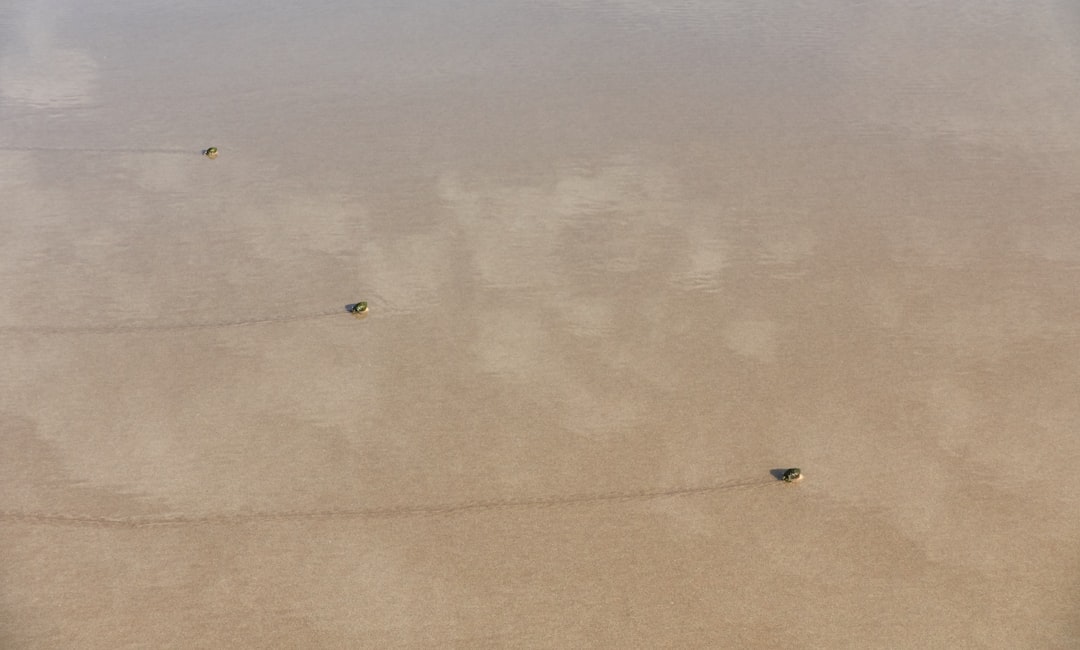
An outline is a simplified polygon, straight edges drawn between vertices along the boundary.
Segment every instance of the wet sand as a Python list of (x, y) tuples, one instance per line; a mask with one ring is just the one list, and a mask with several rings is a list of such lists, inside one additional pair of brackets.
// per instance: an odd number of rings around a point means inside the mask
[[(317, 7), (125, 2), (102, 5), (17, 1), (0, 11), (0, 517), (0, 648), (372, 647), (1073, 648), (1080, 644), (1080, 291), (1080, 134), (1080, 12), (1068, 3), (642, 2), (325, 3)], [(807, 478), (786, 485), (776, 471), (795, 465)], [(371, 306), (362, 320), (344, 308), (361, 299)]]

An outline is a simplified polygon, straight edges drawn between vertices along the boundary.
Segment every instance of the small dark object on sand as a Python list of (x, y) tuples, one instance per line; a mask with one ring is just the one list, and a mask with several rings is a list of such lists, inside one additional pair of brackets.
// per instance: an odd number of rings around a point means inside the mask
[(209, 147), (202, 152), (205, 156), (211, 159), (215, 159), (218, 155), (218, 151), (217, 147)]
[(357, 315), (366, 313), (368, 310), (368, 304), (366, 301), (362, 301), (356, 303), (349, 308), (350, 312)]
[(800, 468), (791, 468), (784, 471), (781, 480), (788, 482), (792, 482), (800, 480), (803, 478)]

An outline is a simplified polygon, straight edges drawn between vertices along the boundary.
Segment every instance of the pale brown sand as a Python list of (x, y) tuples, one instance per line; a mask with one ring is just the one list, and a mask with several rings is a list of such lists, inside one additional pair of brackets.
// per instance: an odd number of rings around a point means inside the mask
[[(1076, 215), (1080, 161), (1080, 13), (1068, 3), (638, 2), (329, 3), (268, 9), (257, 3), (11, 2), (0, 17), (0, 595), (0, 648), (456, 647), (1073, 648), (1080, 646), (1080, 223)], [(776, 481), (773, 470), (798, 465), (809, 477), (795, 486)], [(362, 321), (343, 308), (360, 299), (372, 306)]]

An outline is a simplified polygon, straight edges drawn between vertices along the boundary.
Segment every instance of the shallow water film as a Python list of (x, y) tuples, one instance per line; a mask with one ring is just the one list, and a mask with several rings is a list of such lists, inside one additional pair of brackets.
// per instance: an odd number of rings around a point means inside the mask
[(0, 647), (18, 648), (367, 647), (1074, 648), (1080, 645), (1080, 291), (1080, 85), (1080, 8), (1066, 1), (945, 2), (586, 0), (264, 3), (9, 1), (0, 6)]

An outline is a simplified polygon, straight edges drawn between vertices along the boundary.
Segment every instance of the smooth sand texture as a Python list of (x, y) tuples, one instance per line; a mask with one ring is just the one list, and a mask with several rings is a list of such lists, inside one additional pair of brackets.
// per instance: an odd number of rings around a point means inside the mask
[[(1080, 12), (1072, 2), (635, 1), (231, 3), (11, 1), (0, 12), (0, 648), (700, 648), (1080, 648), (1080, 85)], [(808, 477), (789, 486), (775, 472), (794, 465)], [(344, 310), (359, 299), (371, 306), (361, 321)]]

